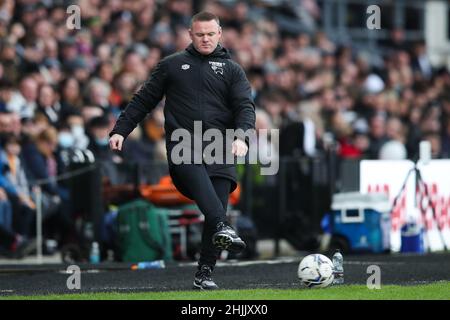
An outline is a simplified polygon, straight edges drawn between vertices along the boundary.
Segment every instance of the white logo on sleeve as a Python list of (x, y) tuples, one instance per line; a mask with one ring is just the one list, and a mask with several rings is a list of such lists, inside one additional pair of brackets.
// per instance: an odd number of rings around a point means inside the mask
[(186, 70), (190, 68), (190, 65), (188, 64), (183, 64), (181, 67), (182, 70)]

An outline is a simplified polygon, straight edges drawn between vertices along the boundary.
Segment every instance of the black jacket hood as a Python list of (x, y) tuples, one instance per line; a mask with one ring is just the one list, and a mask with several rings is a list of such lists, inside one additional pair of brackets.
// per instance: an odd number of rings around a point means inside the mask
[(207, 55), (203, 55), (196, 50), (192, 43), (186, 48), (186, 51), (195, 56), (202, 57), (207, 57), (211, 58), (212, 57), (214, 58), (231, 59), (231, 57), (228, 50), (225, 48), (220, 44), (218, 44), (214, 51), (211, 54)]

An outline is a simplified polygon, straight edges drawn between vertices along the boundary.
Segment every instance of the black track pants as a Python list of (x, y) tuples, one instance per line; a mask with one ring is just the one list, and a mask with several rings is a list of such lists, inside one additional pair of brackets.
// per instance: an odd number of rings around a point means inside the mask
[(226, 221), (226, 215), (229, 193), (231, 189), (232, 181), (226, 178), (218, 177), (209, 177), (204, 165), (190, 164), (184, 164), (180, 165), (175, 165), (171, 166), (170, 170), (172, 178), (179, 191), (196, 202), (199, 208), (205, 217), (205, 221), (202, 236), (202, 246), (200, 256), (199, 265), (207, 264), (211, 266), (215, 265), (219, 251), (215, 249), (212, 243), (212, 236), (216, 231), (216, 227), (217, 223)]

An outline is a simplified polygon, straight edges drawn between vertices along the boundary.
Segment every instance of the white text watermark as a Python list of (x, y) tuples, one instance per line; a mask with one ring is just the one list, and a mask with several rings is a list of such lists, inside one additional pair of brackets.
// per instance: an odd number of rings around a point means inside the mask
[[(211, 128), (203, 131), (202, 121), (194, 121), (194, 129), (192, 133), (186, 129), (177, 129), (173, 131), (170, 137), (170, 141), (177, 143), (171, 149), (170, 158), (171, 162), (176, 165), (185, 164), (221, 164), (230, 165), (247, 163), (249, 164), (261, 164), (261, 175), (274, 175), (278, 173), (279, 167), (277, 156), (278, 153), (279, 129), (261, 129), (257, 131), (253, 129), (246, 130), (238, 129), (226, 129), (225, 133), (215, 128)], [(237, 139), (244, 141), (248, 144), (248, 157), (235, 157), (231, 151), (233, 142)], [(276, 148), (267, 148), (268, 145), (274, 146)]]

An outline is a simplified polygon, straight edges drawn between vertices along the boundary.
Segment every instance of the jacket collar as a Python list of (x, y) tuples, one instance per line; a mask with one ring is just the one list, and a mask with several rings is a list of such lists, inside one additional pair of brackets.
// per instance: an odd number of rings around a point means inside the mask
[(203, 55), (196, 50), (192, 43), (185, 49), (185, 50), (192, 55), (203, 58), (217, 58), (230, 59), (231, 57), (227, 49), (222, 46), (221, 44), (218, 44), (214, 51), (211, 54), (207, 55)]

